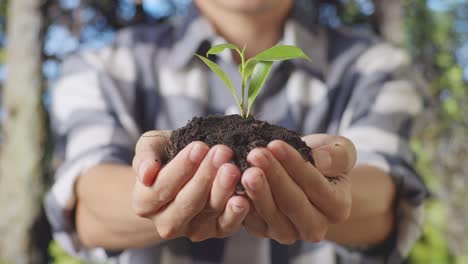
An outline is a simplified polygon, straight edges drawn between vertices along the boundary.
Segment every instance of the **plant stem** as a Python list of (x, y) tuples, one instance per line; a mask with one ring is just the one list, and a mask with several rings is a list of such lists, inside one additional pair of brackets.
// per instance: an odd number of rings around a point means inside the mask
[(245, 91), (245, 85), (246, 83), (244, 77), (242, 76), (243, 77), (242, 79), (241, 96), (242, 96), (241, 101), (241, 107), (240, 111), (241, 113), (241, 117), (244, 117), (244, 107), (245, 109), (244, 105)]
[(242, 71), (241, 75), (242, 79), (241, 94), (241, 110), (240, 108), (241, 117), (244, 117), (244, 113), (245, 105), (244, 107), (245, 101), (245, 87), (246, 83), (245, 72), (245, 55), (244, 57), (245, 51), (245, 44), (242, 52), (239, 53), (241, 58), (241, 65)]

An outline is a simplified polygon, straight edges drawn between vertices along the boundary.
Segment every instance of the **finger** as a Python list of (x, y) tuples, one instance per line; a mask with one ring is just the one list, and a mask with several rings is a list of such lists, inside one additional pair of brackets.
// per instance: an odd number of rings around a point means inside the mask
[(166, 155), (165, 147), (169, 142), (171, 131), (150, 131), (143, 134), (138, 141), (136, 145), (135, 152), (135, 156), (132, 163), (132, 166), (137, 175), (137, 179), (145, 185), (150, 187), (154, 182), (161, 167), (162, 163), (162, 159), (164, 159)]
[(254, 207), (252, 208), (251, 208), (244, 221), (244, 225), (246, 229), (249, 233), (258, 237), (267, 237), (268, 227), (266, 223), (263, 219), (256, 211)]
[[(242, 182), (245, 188), (246, 192), (257, 212), (264, 220), (268, 226), (267, 235), (281, 243), (288, 244), (295, 242), (296, 233), (295, 229), (289, 220), (278, 208), (275, 203), (279, 200), (274, 198), (267, 179), (264, 172), (260, 169), (252, 166), (251, 168), (247, 169), (242, 176)], [(255, 153), (255, 149), (249, 153), (248, 157), (252, 156), (251, 154)], [(252, 161), (248, 158), (248, 162)], [(283, 197), (279, 196), (280, 200)]]
[(218, 145), (211, 148), (209, 152), (203, 160), (193, 176), (178, 193), (172, 204), (170, 204), (163, 214), (167, 216), (167, 221), (171, 221), (171, 225), (178, 230), (183, 230), (184, 233), (193, 233), (193, 230), (186, 230), (188, 228), (193, 229), (193, 225), (189, 227), (189, 222), (197, 216), (206, 206), (215, 176), (220, 167), (231, 159), (233, 154), (231, 149), (226, 146)]
[(241, 176), (240, 171), (234, 164), (227, 163), (222, 165), (218, 171), (212, 187), (211, 192), (209, 206), (211, 210), (221, 213), (224, 209), (229, 198), (234, 194), (236, 186), (239, 181)]
[(166, 130), (159, 131), (155, 130), (153, 131), (149, 131), (144, 133), (139, 139), (135, 147), (135, 152), (137, 153), (147, 151), (152, 151), (158, 153), (166, 153), (165, 147), (169, 142), (172, 131)]
[(228, 236), (240, 229), (241, 225), (249, 211), (250, 207), (249, 203), (246, 197), (240, 196), (234, 196), (229, 199), (226, 205), (225, 209), (222, 215), (218, 219), (218, 237), (224, 237)]
[(313, 135), (309, 135), (302, 138), (307, 144), (307, 145), (313, 149), (312, 154), (317, 167), (324, 175), (331, 176), (344, 174), (348, 174), (354, 166), (356, 162), (356, 150), (354, 144), (348, 139), (344, 137), (324, 134), (315, 134)]
[[(315, 208), (301, 188), (296, 184), (288, 173), (283, 167), (281, 163), (276, 159), (268, 149), (257, 148), (250, 152), (248, 156), (248, 160), (252, 165), (257, 166), (263, 170), (268, 177), (268, 182), (275, 199), (278, 208), (292, 223), (301, 239), (315, 242), (323, 240), (327, 229), (327, 220), (320, 211)], [(298, 170), (303, 171), (306, 165), (313, 169), (315, 168), (309, 163), (305, 162), (302, 156), (296, 150), (296, 165)], [(308, 175), (301, 175), (303, 178)], [(286, 155), (289, 153), (280, 153)]]
[[(205, 159), (203, 161), (193, 177), (179, 193), (176, 198), (176, 202), (196, 202), (202, 206), (202, 209), (206, 204), (211, 191), (214, 179), (220, 167), (231, 159), (233, 155), (232, 151), (229, 147), (222, 145), (217, 145), (212, 147)], [(231, 175), (227, 176), (231, 178)]]
[(136, 173), (137, 179), (140, 182), (144, 185), (149, 187), (153, 185), (162, 166), (162, 163), (159, 155), (151, 151), (140, 152), (140, 153), (134, 157), (132, 164), (133, 168), (137, 169)]
[[(351, 207), (351, 190), (348, 177), (342, 177), (332, 184), (312, 165), (304, 161), (303, 157), (293, 147), (282, 141), (277, 140), (269, 143), (268, 148), (274, 156), (270, 169), (272, 174), (270, 182), (274, 193), (279, 189), (279, 191), (283, 190), (285, 185), (290, 183), (288, 179), (279, 182), (279, 178), (273, 175), (280, 173), (284, 170), (303, 192), (308, 200), (318, 208), (332, 222), (341, 222), (348, 218)], [(285, 200), (285, 202), (290, 204), (293, 202)]]
[(205, 214), (203, 211), (199, 214), (190, 222), (189, 226), (185, 232), (185, 235), (193, 242), (197, 242), (216, 237), (219, 238), (227, 237), (240, 229), (242, 222), (249, 211), (249, 203), (246, 197), (234, 196), (229, 199), (223, 210), (222, 214), (213, 219), (210, 214)]
[(136, 184), (134, 194), (134, 205), (136, 213), (142, 217), (146, 217), (158, 211), (163, 206), (175, 198), (177, 194), (184, 184), (192, 178), (209, 150), (209, 148), (205, 143), (199, 142), (193, 142), (186, 147), (170, 162), (160, 171), (156, 180), (152, 187), (147, 187), (142, 184)]

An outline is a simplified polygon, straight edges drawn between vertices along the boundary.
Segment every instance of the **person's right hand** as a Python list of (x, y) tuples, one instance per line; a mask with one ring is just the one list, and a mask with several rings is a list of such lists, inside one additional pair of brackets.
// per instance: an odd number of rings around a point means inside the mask
[(233, 196), (237, 184), (240, 180), (241, 174), (239, 169), (234, 165), (230, 163), (233, 153), (229, 147), (221, 145), (214, 146), (210, 149), (204, 142), (193, 142), (186, 147), (171, 161), (163, 168), (160, 163), (166, 156), (166, 147), (169, 141), (171, 131), (150, 131), (141, 136), (136, 146), (133, 168), (136, 172), (137, 178), (133, 195), (133, 208), (137, 215), (151, 219), (154, 223), (158, 233), (162, 239), (173, 239), (179, 237), (187, 237), (193, 241), (200, 241), (210, 238), (229, 236), (241, 228), (241, 224), (249, 211), (249, 202), (244, 196)]

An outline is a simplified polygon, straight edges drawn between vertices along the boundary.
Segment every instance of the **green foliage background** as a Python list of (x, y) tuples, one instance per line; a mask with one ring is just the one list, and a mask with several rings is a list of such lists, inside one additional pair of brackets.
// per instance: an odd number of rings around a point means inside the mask
[(468, 31), (457, 31), (456, 25), (466, 24), (468, 20), (468, 3), (454, 1), (445, 11), (435, 12), (428, 9), (426, 1), (422, 0), (407, 1), (406, 8), (405, 26), (407, 39), (406, 46), (415, 59), (428, 84), (428, 92), (432, 100), (432, 107), (426, 117), (430, 122), (412, 142), (412, 148), (418, 156), (417, 169), (433, 193), (433, 199), (426, 204), (427, 212), (423, 237), (414, 248), (409, 259), (409, 263), (432, 263), (436, 264), (453, 263), (461, 264), (468, 263), (468, 207), (466, 203), (468, 199), (468, 168), (466, 164), (468, 156), (468, 89), (467, 82), (463, 75), (462, 60), (456, 56), (455, 51), (468, 41)]

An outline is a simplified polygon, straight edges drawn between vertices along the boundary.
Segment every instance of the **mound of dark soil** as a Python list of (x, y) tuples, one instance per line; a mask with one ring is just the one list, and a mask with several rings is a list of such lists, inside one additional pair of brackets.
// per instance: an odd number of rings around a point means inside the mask
[(276, 140), (282, 140), (298, 150), (305, 160), (314, 164), (313, 158), (310, 154), (311, 148), (307, 146), (298, 133), (279, 126), (273, 125), (267, 122), (258, 120), (252, 117), (244, 118), (238, 115), (231, 115), (227, 116), (219, 116), (195, 117), (185, 126), (174, 131), (171, 136), (168, 148), (168, 157), (169, 161), (177, 155), (177, 153), (190, 143), (194, 141), (202, 141), (211, 147), (218, 144), (228, 145), (234, 151), (233, 163), (239, 167), (242, 172), (250, 166), (246, 159), (248, 153), (253, 149), (257, 147), (265, 147), (270, 142)]

